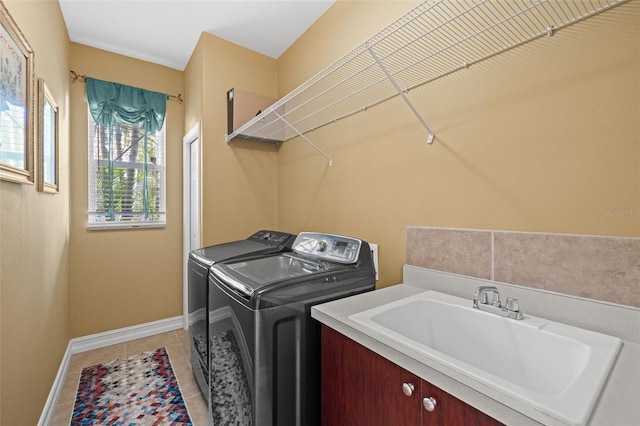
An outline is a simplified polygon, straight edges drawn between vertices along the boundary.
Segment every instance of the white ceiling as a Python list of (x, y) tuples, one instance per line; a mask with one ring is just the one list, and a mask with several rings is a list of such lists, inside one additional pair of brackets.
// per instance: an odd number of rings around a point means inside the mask
[(59, 0), (71, 41), (116, 53), (163, 65), (180, 70), (184, 69), (202, 32), (206, 32), (274, 58), (278, 57), (328, 9), (336, 0)]

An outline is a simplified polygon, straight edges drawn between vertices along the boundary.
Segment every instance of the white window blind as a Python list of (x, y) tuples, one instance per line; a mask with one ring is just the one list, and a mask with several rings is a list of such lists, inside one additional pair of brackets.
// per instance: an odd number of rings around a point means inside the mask
[(160, 131), (147, 133), (145, 142), (145, 131), (142, 124), (127, 124), (119, 122), (110, 127), (97, 124), (89, 112), (88, 117), (88, 143), (89, 229), (102, 229), (136, 227), (151, 227), (164, 226), (166, 222), (165, 143), (165, 125)]
[(19, 169), (23, 169), (26, 167), (25, 150), (25, 139), (24, 126), (25, 108), (21, 106), (13, 104), (7, 101), (4, 106), (0, 105), (0, 162)]

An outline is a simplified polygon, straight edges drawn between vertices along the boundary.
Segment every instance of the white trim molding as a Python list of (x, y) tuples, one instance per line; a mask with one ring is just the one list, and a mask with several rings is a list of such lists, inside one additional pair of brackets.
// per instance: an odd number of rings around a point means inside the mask
[(38, 426), (45, 426), (50, 424), (53, 418), (58, 399), (65, 380), (72, 355), (71, 350), (71, 341), (70, 341), (64, 354), (61, 363), (49, 394), (38, 422)]
[[(191, 171), (191, 144), (195, 142), (201, 144), (200, 122), (197, 122), (187, 133), (183, 138), (183, 328), (187, 330), (189, 325), (188, 290), (188, 262), (191, 244), (191, 209), (192, 205), (191, 200), (191, 173), (198, 173), (199, 179), (201, 179), (201, 166), (195, 171)], [(198, 212), (198, 220), (200, 220), (201, 212)], [(201, 154), (199, 154), (199, 162), (201, 162)], [(201, 205), (201, 200), (199, 200), (197, 205)]]
[(82, 337), (71, 339), (70, 344), (72, 350), (71, 353), (75, 354), (137, 339), (183, 328), (182, 327), (182, 316), (177, 316), (172, 318), (146, 323)]

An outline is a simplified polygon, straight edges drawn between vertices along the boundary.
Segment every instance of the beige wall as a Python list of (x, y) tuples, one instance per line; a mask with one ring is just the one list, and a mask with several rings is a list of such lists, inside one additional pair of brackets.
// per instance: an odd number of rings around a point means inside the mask
[[(71, 241), (70, 250), (71, 260), (70, 313), (72, 338), (182, 315), (182, 139), (184, 132), (184, 107), (179, 102), (168, 100), (166, 121), (167, 189), (167, 224), (165, 228), (125, 230), (87, 231), (87, 109), (84, 83), (78, 82), (71, 85), (71, 159), (70, 164), (72, 181), (70, 206), (71, 214)], [(173, 95), (183, 92), (183, 72), (78, 44), (72, 42), (70, 68), (80, 74)]]
[[(334, 159), (330, 168), (325, 159), (299, 140), (288, 141), (279, 149), (279, 187), (278, 225), (291, 231), (314, 230), (352, 234), (380, 244), (380, 287), (401, 282), (401, 268), (406, 260), (406, 229), (408, 225), (624, 236), (640, 236), (640, 100), (640, 2), (632, 1), (605, 13), (462, 71), (410, 93), (410, 97), (437, 135), (433, 146), (426, 143), (427, 133), (400, 98), (306, 135)], [(404, 2), (362, 2), (340, 1), (279, 59), (280, 97), (305, 80), (366, 39), (411, 6)], [(606, 212), (630, 211), (634, 214), (617, 216)]]
[(22, 185), (0, 181), (0, 425), (33, 425), (37, 423), (69, 340), (69, 210), (68, 206), (70, 189), (69, 174), (69, 122), (68, 77), (69, 41), (58, 3), (54, 0), (26, 2), (5, 0), (4, 3), (35, 52), (35, 69), (37, 76), (44, 78), (60, 110), (60, 193), (55, 195), (38, 192), (35, 185)]
[[(640, 236), (640, 216), (605, 213), (640, 210), (640, 29), (640, 1), (634, 0), (604, 14), (412, 92), (411, 98), (438, 135), (434, 145), (426, 145), (426, 133), (399, 99), (309, 134), (310, 138), (333, 157), (333, 166), (301, 140), (288, 141), (281, 148), (249, 142), (226, 143), (226, 91), (233, 87), (276, 98), (281, 97), (415, 5), (415, 1), (339, 1), (277, 61), (204, 33), (184, 73), (69, 42), (57, 1), (37, 1), (5, 1), (36, 53), (36, 74), (45, 78), (61, 110), (60, 195), (39, 194), (33, 186), (0, 182), (0, 424), (36, 424), (69, 338), (181, 315), (182, 284), (182, 136), (198, 121), (202, 126), (203, 246), (244, 237), (260, 228), (276, 228), (292, 232), (315, 230), (355, 235), (380, 244), (381, 287), (401, 282), (401, 267), (406, 261), (406, 227), (410, 225), (624, 236)], [(68, 84), (68, 68), (90, 76), (172, 94), (185, 93), (185, 106), (169, 100), (167, 124), (168, 176), (168, 225), (164, 229), (87, 232), (87, 199), (86, 107), (83, 83)]]
[(205, 80), (203, 75), (204, 71), (203, 59), (204, 53), (204, 43), (198, 42), (194, 50), (184, 71), (184, 80), (185, 100), (184, 104), (185, 126), (184, 132), (185, 134), (197, 124), (202, 122), (202, 112), (204, 100), (203, 95)]
[[(202, 111), (201, 143), (202, 163), (202, 246), (245, 238), (260, 228), (271, 229), (277, 227), (277, 190), (278, 156), (274, 146), (241, 141), (228, 145), (225, 141), (227, 126), (227, 113), (226, 92), (232, 87), (274, 98), (276, 97), (277, 75), (276, 60), (203, 32), (185, 74), (186, 87), (202, 90)], [(194, 122), (198, 114), (196, 106), (192, 112), (187, 112), (187, 122)], [(193, 81), (199, 75), (203, 76), (201, 85)], [(202, 66), (202, 72), (193, 68)]]
[(311, 27), (278, 58), (278, 99), (284, 96), (304, 82), (364, 42), (380, 30), (386, 27), (421, 2), (419, 1), (395, 0), (337, 0)]

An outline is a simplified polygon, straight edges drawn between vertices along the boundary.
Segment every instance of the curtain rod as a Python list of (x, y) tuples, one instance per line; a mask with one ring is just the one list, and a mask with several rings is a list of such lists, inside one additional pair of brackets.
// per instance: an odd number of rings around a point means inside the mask
[[(84, 81), (87, 76), (85, 75), (81, 75), (70, 69), (70, 73), (72, 77), (72, 82), (74, 82), (80, 80)], [(181, 104), (185, 101), (184, 100), (181, 93), (177, 94), (179, 95), (167, 95), (167, 98), (178, 102)]]

